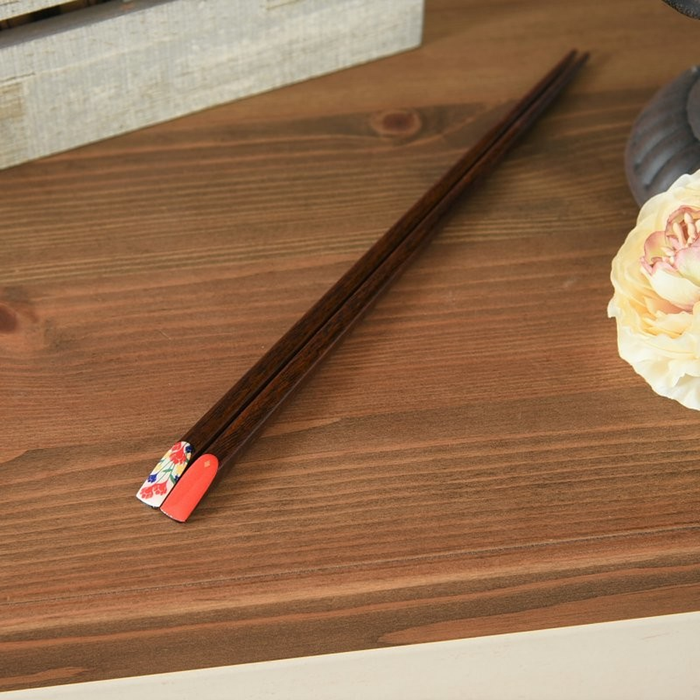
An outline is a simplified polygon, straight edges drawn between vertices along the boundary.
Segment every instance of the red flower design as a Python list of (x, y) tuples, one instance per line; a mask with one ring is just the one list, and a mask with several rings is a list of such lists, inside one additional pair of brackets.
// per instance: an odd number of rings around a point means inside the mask
[(148, 498), (152, 497), (153, 493), (153, 486), (146, 486), (148, 487), (144, 487), (140, 490), (139, 495), (144, 498)]
[(165, 494), (166, 492), (166, 483), (164, 482), (155, 483), (152, 487), (153, 494), (160, 495)]
[(186, 462), (188, 458), (187, 454), (185, 450), (185, 442), (180, 442), (171, 448), (169, 457), (171, 461), (175, 464), (182, 464)]

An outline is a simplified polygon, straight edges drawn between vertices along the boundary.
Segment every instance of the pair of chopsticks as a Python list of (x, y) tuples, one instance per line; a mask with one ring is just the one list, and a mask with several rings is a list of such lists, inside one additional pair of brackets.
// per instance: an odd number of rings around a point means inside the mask
[(461, 195), (495, 166), (510, 148), (535, 122), (586, 62), (588, 54), (571, 51), (530, 90), (501, 121), (486, 134), (371, 247), (292, 327), (162, 458), (137, 493), (137, 498), (181, 522), (185, 522), (218, 476), (230, 466), (267, 419), (351, 326), (376, 297), (404, 269), (435, 231), (436, 225)]

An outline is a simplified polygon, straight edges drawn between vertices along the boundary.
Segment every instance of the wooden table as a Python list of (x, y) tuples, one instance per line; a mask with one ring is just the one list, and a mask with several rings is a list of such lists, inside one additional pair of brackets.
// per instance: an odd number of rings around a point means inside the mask
[[(699, 415), (656, 395), (617, 357), (615, 323), (606, 318), (610, 260), (635, 220), (636, 208), (625, 183), (622, 154), (633, 118), (656, 89), (699, 60), (700, 25), (657, 2), (429, 1), (422, 49), (0, 173), (0, 421), (3, 437), (0, 502), (0, 690), (12, 689), (697, 610), (700, 602)], [(593, 51), (591, 62), (574, 86), (478, 192), (459, 207), (435, 242), (280, 412), (231, 474), (183, 527), (136, 502), (135, 491), (156, 460), (411, 203), (550, 65), (573, 45)]]

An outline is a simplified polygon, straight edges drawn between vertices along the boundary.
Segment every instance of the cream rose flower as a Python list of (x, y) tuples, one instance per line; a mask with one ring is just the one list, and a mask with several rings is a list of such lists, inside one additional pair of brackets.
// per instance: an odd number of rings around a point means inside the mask
[(613, 261), (611, 278), (615, 291), (608, 307), (608, 315), (615, 318), (617, 323), (619, 353), (659, 394), (676, 400), (687, 407), (700, 410), (700, 170), (692, 175), (683, 175), (665, 192), (651, 198), (641, 208), (635, 228), (631, 231)]

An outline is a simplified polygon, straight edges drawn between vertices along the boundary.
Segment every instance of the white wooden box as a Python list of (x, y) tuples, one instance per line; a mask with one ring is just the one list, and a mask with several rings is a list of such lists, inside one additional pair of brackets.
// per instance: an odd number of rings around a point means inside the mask
[[(130, 0), (113, 0), (57, 16), (0, 30), (0, 169), (212, 106), (406, 50), (419, 45), (422, 36), (423, 0)], [(0, 21), (4, 27), (17, 21), (11, 17), (57, 5), (55, 0), (0, 0)]]

